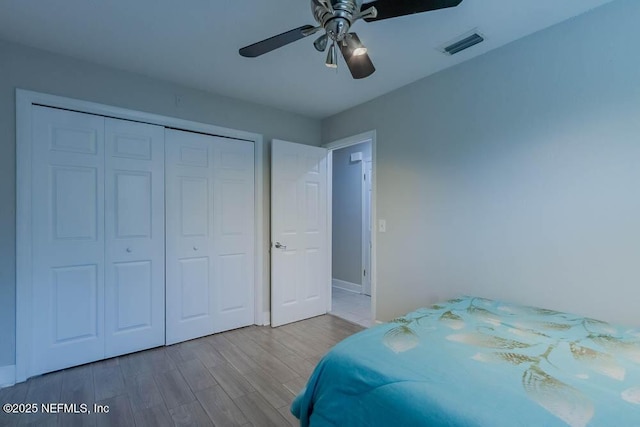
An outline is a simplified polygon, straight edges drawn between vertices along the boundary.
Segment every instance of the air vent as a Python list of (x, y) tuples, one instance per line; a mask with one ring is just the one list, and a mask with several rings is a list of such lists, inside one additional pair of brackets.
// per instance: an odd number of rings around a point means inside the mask
[(443, 52), (450, 55), (453, 55), (471, 47), (484, 41), (484, 37), (474, 31), (471, 35), (465, 35), (464, 38), (458, 40), (442, 48)]

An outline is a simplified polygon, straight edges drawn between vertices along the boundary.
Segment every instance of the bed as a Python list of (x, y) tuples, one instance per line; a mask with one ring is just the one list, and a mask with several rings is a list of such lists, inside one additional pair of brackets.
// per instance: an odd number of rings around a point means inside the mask
[(353, 335), (337, 345), (319, 362), (303, 391), (294, 400), (291, 410), (303, 426), (501, 426), (602, 426), (609, 427), (640, 426), (640, 331), (556, 311), (516, 305), (480, 298), (464, 297), (413, 312), (405, 316)]

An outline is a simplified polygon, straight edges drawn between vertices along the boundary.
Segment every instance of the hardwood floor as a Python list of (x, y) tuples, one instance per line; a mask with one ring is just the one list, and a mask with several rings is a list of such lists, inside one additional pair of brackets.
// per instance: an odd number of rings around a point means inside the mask
[(326, 315), (276, 328), (253, 326), (197, 339), (167, 347), (162, 347), (43, 375), (0, 391), (0, 403), (86, 403), (92, 409), (94, 403), (109, 406), (109, 414), (28, 414), (19, 415), (0, 413), (0, 426), (36, 425), (51, 426), (277, 426), (298, 425), (297, 419), (289, 413), (289, 404), (305, 384), (315, 365), (326, 352), (339, 341), (359, 331), (362, 327), (333, 316)]

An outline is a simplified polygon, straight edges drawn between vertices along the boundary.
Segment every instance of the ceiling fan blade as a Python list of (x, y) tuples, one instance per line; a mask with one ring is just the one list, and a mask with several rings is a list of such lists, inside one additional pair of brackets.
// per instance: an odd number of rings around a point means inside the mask
[(354, 79), (362, 79), (369, 76), (375, 72), (375, 68), (370, 58), (367, 53), (358, 55), (354, 55), (352, 49), (348, 47), (345, 43), (339, 43), (341, 52), (350, 71)]
[(378, 12), (376, 17), (370, 17), (364, 19), (368, 22), (381, 20), (430, 11), (458, 6), (463, 0), (376, 0), (362, 5), (361, 10), (365, 10), (373, 6)]
[(244, 57), (248, 57), (250, 58), (257, 57), (303, 38), (311, 34), (309, 31), (315, 28), (310, 25), (305, 25), (269, 38), (264, 40), (242, 48), (239, 50), (239, 54)]

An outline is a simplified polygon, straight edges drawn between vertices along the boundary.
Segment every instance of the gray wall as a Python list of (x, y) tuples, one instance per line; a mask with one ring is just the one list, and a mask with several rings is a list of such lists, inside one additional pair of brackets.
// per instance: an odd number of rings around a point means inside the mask
[[(313, 145), (320, 145), (320, 121), (262, 106), (194, 90), (143, 76), (120, 71), (57, 55), (11, 43), (0, 41), (0, 201), (0, 309), (0, 367), (14, 364), (15, 342), (15, 175), (15, 89), (20, 88), (90, 101), (263, 134), (265, 142), (275, 138)], [(265, 166), (265, 194), (268, 196), (269, 172)], [(268, 198), (265, 210), (264, 226), (268, 231)], [(182, 103), (177, 108), (174, 99), (176, 94), (182, 96)], [(264, 296), (265, 310), (269, 308), (268, 289)], [(265, 159), (267, 155), (267, 144), (265, 144)]]
[(332, 274), (333, 278), (359, 285), (362, 285), (362, 189), (363, 184), (362, 173), (362, 162), (350, 162), (350, 154), (361, 151), (364, 160), (371, 160), (371, 143), (367, 142), (333, 151), (332, 166), (333, 170), (332, 201)]
[(456, 295), (469, 294), (570, 311), (640, 327), (640, 119), (640, 56), (636, 51), (640, 36), (637, 30), (640, 1), (618, 0), (602, 7), (323, 121), (323, 141), (327, 142), (373, 129), (377, 129), (377, 217), (387, 220), (387, 233), (377, 235), (377, 318), (386, 320), (415, 308)]

